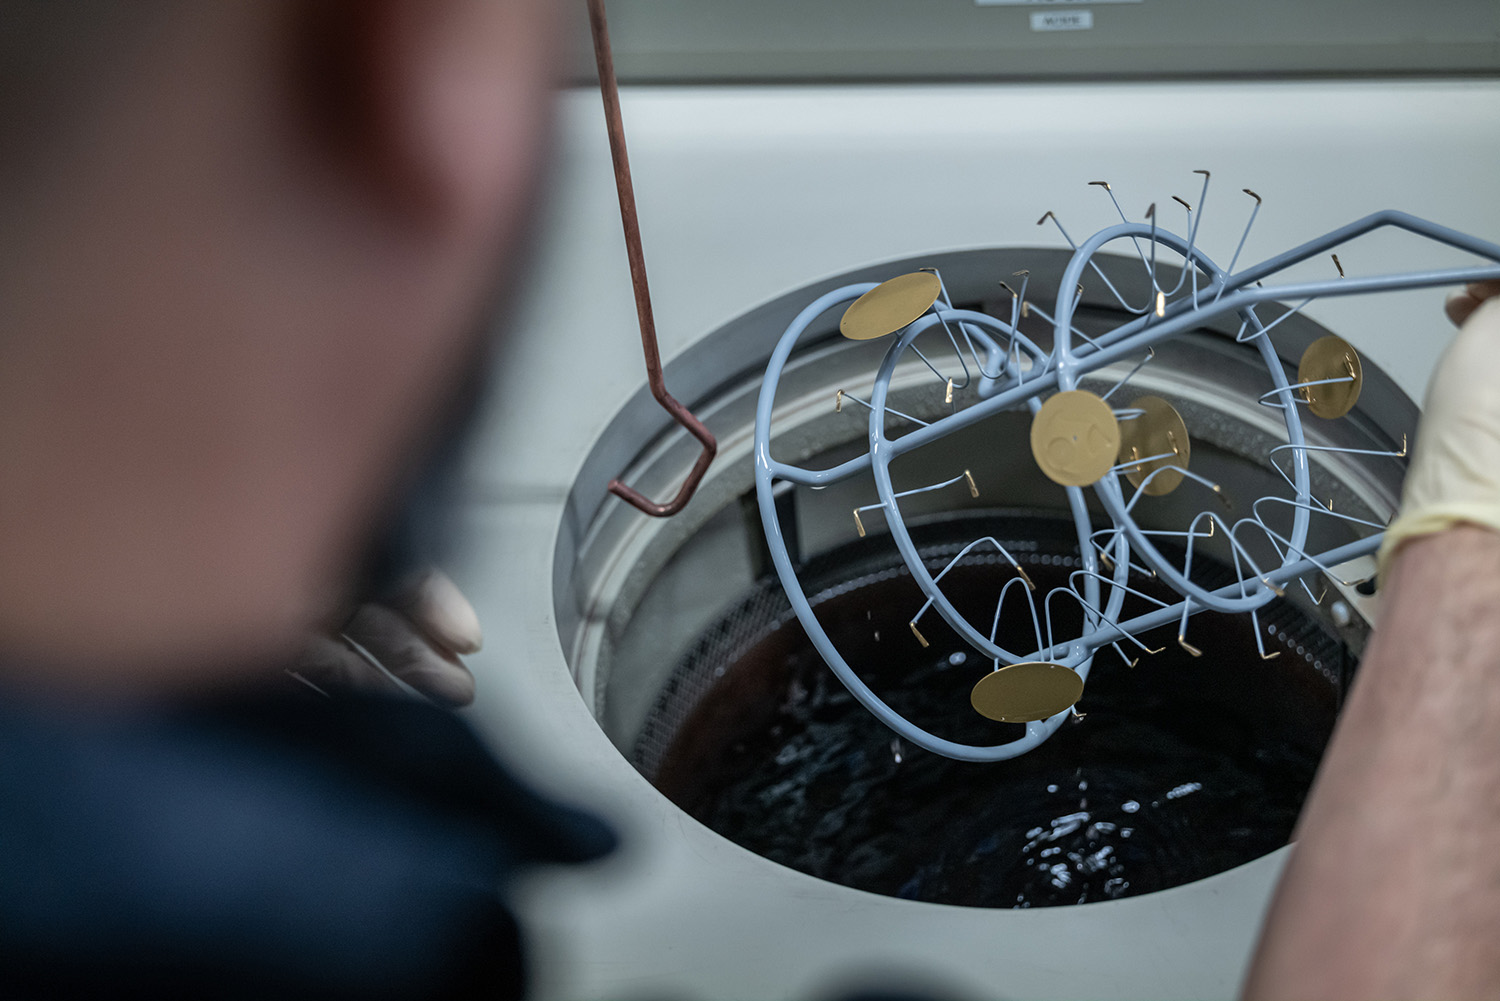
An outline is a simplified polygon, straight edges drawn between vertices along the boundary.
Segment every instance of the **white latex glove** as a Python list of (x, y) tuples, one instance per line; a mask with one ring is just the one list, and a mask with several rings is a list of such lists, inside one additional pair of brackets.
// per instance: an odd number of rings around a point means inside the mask
[(1449, 296), (1445, 312), (1462, 329), (1439, 361), (1427, 389), (1424, 409), (1405, 482), (1399, 514), (1388, 529), (1378, 557), (1382, 575), (1395, 552), (1405, 541), (1467, 523), (1500, 532), (1500, 280), (1470, 286)]
[[(360, 606), (339, 634), (313, 638), (295, 669), (295, 675), (323, 690), (356, 690), (398, 692), (402, 689), (385, 672), (433, 700), (451, 706), (466, 706), (474, 699), (474, 679), (459, 657), (476, 652), (482, 645), (482, 631), (472, 606), (449, 577), (434, 569), (417, 576), (388, 603), (370, 603)], [(377, 669), (354, 645), (369, 653), (382, 667)]]

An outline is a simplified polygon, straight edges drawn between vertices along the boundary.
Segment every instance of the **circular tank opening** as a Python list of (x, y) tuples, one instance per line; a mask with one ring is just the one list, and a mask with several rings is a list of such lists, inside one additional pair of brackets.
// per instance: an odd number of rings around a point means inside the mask
[[(636, 765), (680, 808), (724, 837), (780, 864), (850, 887), (912, 900), (985, 907), (1028, 907), (1086, 903), (1165, 889), (1227, 870), (1287, 844), (1355, 662), (1342, 640), (1289, 601), (1277, 601), (1261, 615), (1269, 661), (1260, 658), (1247, 617), (1212, 616), (1195, 625), (1217, 653), (1195, 659), (1176, 643), (1172, 627), (1142, 637), (1157, 652), (1095, 673), (1070, 725), (1036, 750), (1002, 764), (962, 763), (912, 748), (885, 728), (840, 685), (810, 645), (774, 578), (753, 584), (740, 602), (708, 629), (678, 665), (631, 753)], [(962, 709), (974, 683), (991, 668), (945, 625), (932, 627), (924, 650), (904, 630), (891, 635), (889, 608), (909, 608), (922, 599), (906, 568), (875, 540), (861, 540), (824, 555), (803, 571), (820, 618), (867, 683), (904, 716), (950, 740), (991, 744), (1019, 736), (1020, 724), (998, 724)], [(936, 573), (975, 534), (995, 535), (1014, 553), (1041, 590), (1061, 584), (1079, 562), (1072, 524), (1052, 517), (995, 511), (918, 530), (922, 555)], [(997, 556), (973, 553), (949, 572), (960, 591), (987, 596), (1015, 572)], [(1000, 632), (1024, 643), (1031, 624), (1006, 618)], [(1167, 588), (1141, 588), (1167, 599)]]
[[(1140, 638), (1156, 655), (1128, 645), (1101, 651), (1073, 720), (1037, 749), (1004, 763), (962, 764), (907, 745), (854, 702), (812, 649), (769, 567), (753, 499), (751, 421), (765, 359), (790, 318), (824, 290), (935, 265), (959, 304), (995, 310), (993, 275), (1028, 267), (1034, 287), (1060, 276), (1067, 255), (1045, 250), (986, 250), (930, 256), (839, 276), (766, 305), (717, 330), (672, 364), (670, 379), (721, 439), (720, 457), (687, 512), (670, 521), (645, 520), (603, 492), (624, 456), (636, 456), (626, 479), (656, 497), (670, 494), (696, 456), (696, 442), (664, 425), (643, 393), (602, 437), (570, 497), (553, 568), (559, 631), (579, 688), (610, 740), (663, 795), (708, 828), (771, 861), (844, 886), (913, 900), (1001, 909), (1069, 905), (1152, 893), (1226, 871), (1286, 845), (1367, 635), (1371, 598), (1332, 579), (1292, 589), (1260, 613), (1263, 660), (1248, 617), (1195, 615), (1188, 630), (1201, 658), (1178, 645), (1175, 625)], [(922, 597), (877, 518), (856, 527), (849, 512), (874, 498), (869, 483), (845, 481), (823, 490), (788, 488), (779, 501), (807, 592), (835, 643), (878, 694), (914, 722), (952, 740), (995, 745), (1014, 738), (1018, 726), (984, 719), (969, 709), (968, 690), (990, 666), (935, 617), (923, 620), (924, 649), (907, 626)], [(1078, 543), (1059, 489), (1039, 473), (1026, 447), (1026, 414), (997, 414), (912, 457), (903, 474), (918, 484), (970, 469), (980, 497), (905, 513), (922, 558), (935, 573), (977, 535), (999, 538), (1044, 593), (1079, 565)], [(1171, 402), (1193, 429), (1193, 467), (1220, 484), (1230, 511), (1279, 487), (1264, 457), (1277, 440), (1277, 415), (1254, 403), (1265, 366), (1227, 329), (1205, 328), (1177, 342), (1132, 383)], [(815, 468), (831, 465), (863, 449), (865, 416), (836, 409), (835, 392), (875, 370), (884, 345), (842, 340), (830, 315), (825, 336), (809, 336), (781, 376), (773, 447)], [(1415, 424), (1417, 408), (1371, 364), (1359, 408), (1341, 421), (1308, 421), (1310, 445), (1394, 452)], [(1360, 517), (1383, 522), (1396, 506), (1403, 464), (1366, 455), (1319, 451), (1310, 456), (1315, 494)], [(951, 570), (952, 592), (992, 596), (1009, 566), (977, 550)], [(1303, 347), (1328, 331), (1295, 314), (1278, 327), (1278, 353), (1293, 376)], [(1181, 496), (1155, 499), (1142, 525), (1176, 526), (1197, 509)], [(1230, 548), (1214, 539), (1200, 544), (1194, 566), (1214, 563), (1229, 583)], [(1076, 322), (1105, 329), (1118, 320), (1106, 304), (1086, 299)], [(1348, 525), (1316, 528), (1312, 552), (1354, 540)], [(919, 418), (929, 404), (893, 390), (893, 403)], [(1128, 260), (1115, 282), (1138, 299)], [(1164, 584), (1133, 581), (1143, 593), (1168, 598)], [(1026, 633), (1031, 623), (1005, 618), (998, 628)], [(1368, 568), (1344, 567), (1339, 576), (1352, 581)]]

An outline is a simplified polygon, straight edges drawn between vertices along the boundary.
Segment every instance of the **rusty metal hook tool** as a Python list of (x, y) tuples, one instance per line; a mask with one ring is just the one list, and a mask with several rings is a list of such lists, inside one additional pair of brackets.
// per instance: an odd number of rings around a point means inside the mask
[(667, 517), (677, 514), (690, 501), (717, 452), (716, 439), (703, 423), (669, 393), (665, 385), (648, 285), (619, 100), (603, 0), (588, 0), (588, 10), (605, 114), (649, 387), (655, 399), (684, 428), (702, 443), (703, 450), (675, 497), (668, 503), (656, 503), (616, 477), (609, 483), (609, 490), (644, 513), (656, 517)]

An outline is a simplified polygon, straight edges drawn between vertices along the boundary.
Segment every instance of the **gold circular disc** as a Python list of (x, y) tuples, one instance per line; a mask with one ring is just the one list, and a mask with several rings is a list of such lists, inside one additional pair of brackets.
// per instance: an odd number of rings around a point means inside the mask
[(1108, 404), (1095, 394), (1080, 389), (1055, 394), (1043, 404), (1033, 419), (1030, 436), (1033, 455), (1042, 471), (1053, 481), (1065, 486), (1084, 486), (1094, 483), (1114, 465), (1120, 446), (1120, 428)]
[(974, 687), (971, 693), (971, 702), (975, 710), (985, 717), (1002, 722), (1029, 722), (1047, 719), (1072, 707), (1082, 695), (1084, 684), (1082, 678), (1070, 668), (1047, 662), (1023, 662), (1004, 667), (986, 674)]
[(1160, 496), (1172, 492), (1183, 480), (1183, 474), (1176, 469), (1163, 469), (1168, 466), (1187, 468), (1190, 457), (1190, 443), (1185, 423), (1174, 407), (1168, 401), (1156, 396), (1144, 396), (1131, 403), (1129, 408), (1145, 411), (1140, 415), (1120, 421), (1120, 447), (1117, 460), (1119, 464), (1152, 456), (1162, 457), (1126, 467), (1125, 476), (1133, 486), (1138, 487), (1157, 470), (1143, 490), (1149, 496)]
[(1351, 381), (1324, 383), (1299, 390), (1310, 411), (1316, 416), (1332, 419), (1346, 415), (1356, 405), (1362, 386), (1362, 367), (1358, 353), (1347, 341), (1335, 335), (1328, 335), (1317, 340), (1308, 346), (1299, 363), (1297, 382), (1302, 383), (1331, 379), (1346, 379)]
[(840, 332), (847, 338), (855, 340), (876, 339), (903, 329), (925, 313), (936, 301), (941, 291), (941, 282), (935, 273), (918, 271), (899, 276), (882, 283), (858, 298), (845, 312), (840, 322)]

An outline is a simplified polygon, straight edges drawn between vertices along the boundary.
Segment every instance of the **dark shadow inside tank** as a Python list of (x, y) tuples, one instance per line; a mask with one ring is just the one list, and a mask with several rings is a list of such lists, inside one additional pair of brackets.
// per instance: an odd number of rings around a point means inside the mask
[[(674, 802), (713, 830), (764, 857), (828, 881), (907, 899), (971, 906), (1024, 907), (1085, 903), (1150, 892), (1198, 880), (1260, 857), (1288, 841), (1355, 664), (1343, 644), (1322, 624), (1283, 598), (1262, 609), (1258, 617), (1268, 661), (1259, 655), (1249, 616), (1196, 615), (1187, 631), (1201, 658), (1179, 646), (1174, 625), (1140, 637), (1157, 655), (1125, 643), (1100, 650), (1075, 716), (1041, 747), (1008, 762), (962, 763), (924, 751), (897, 737), (854, 700), (814, 651), (775, 582), (767, 580), (690, 654), (677, 675), (710, 672), (713, 681), (669, 737), (650, 778)], [(885, 540), (868, 539), (826, 555), (803, 569), (809, 595), (828, 634), (862, 678), (897, 712), (943, 737), (972, 744), (997, 744), (1020, 736), (1021, 726), (985, 720), (968, 703), (973, 684), (992, 668), (932, 611), (921, 620), (925, 649), (906, 624), (925, 599)], [(1081, 565), (1070, 525), (1057, 519), (1000, 514), (918, 528), (913, 535), (933, 573), (945, 566), (965, 541), (990, 534), (1004, 542), (1035, 582), (1037, 603)], [(969, 621), (989, 623), (999, 589), (1016, 571), (990, 550), (964, 558), (942, 582)], [(1024, 602), (1011, 600), (996, 639), (1013, 650), (1034, 649), (1034, 631)], [(1058, 638), (1075, 634), (1082, 612), (1053, 604)], [(1176, 598), (1158, 582), (1136, 574), (1130, 584), (1167, 602)], [(1231, 581), (1228, 569), (1201, 564), (1194, 577), (1210, 585)], [(1150, 607), (1137, 597), (1125, 616)], [(742, 638), (726, 652), (724, 635)]]

